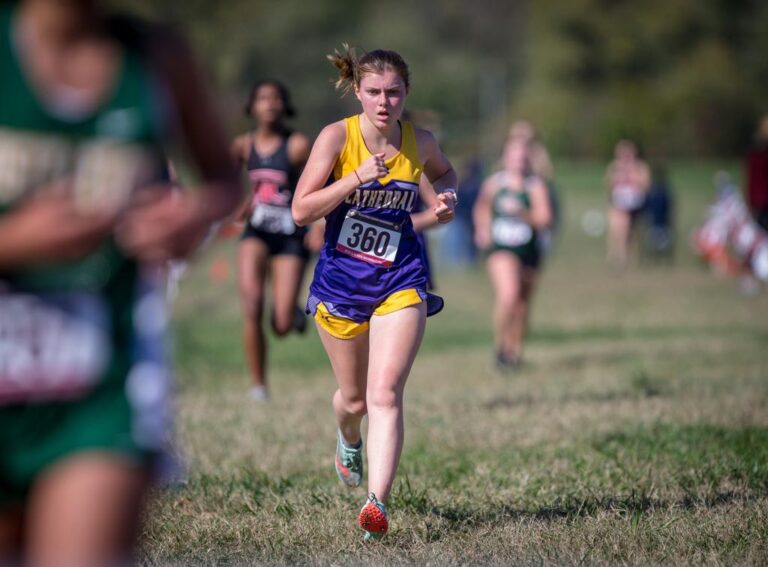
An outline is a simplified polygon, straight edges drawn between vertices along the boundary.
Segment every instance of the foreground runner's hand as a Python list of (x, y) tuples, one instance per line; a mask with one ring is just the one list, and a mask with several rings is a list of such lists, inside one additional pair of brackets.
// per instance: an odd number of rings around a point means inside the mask
[(439, 223), (444, 224), (449, 222), (454, 219), (456, 202), (455, 193), (445, 192), (437, 195), (438, 204), (434, 206), (434, 211), (438, 219)]
[(76, 260), (85, 256), (99, 246), (112, 231), (116, 216), (114, 212), (82, 212), (70, 196), (62, 195), (48, 195), (31, 198), (27, 203), (5, 216), (0, 224), (0, 267), (20, 266), (40, 262)]
[(389, 170), (385, 163), (384, 153), (378, 153), (373, 155), (362, 163), (358, 167), (355, 171), (362, 185), (363, 184), (386, 176), (389, 174)]
[(124, 217), (117, 227), (116, 236), (119, 244), (127, 253), (141, 261), (149, 263), (163, 262), (170, 259), (183, 258), (191, 254), (199, 245), (206, 236), (211, 224), (217, 217), (215, 210), (203, 199), (188, 192), (171, 192), (164, 188), (157, 187), (143, 191), (140, 199), (125, 213)]

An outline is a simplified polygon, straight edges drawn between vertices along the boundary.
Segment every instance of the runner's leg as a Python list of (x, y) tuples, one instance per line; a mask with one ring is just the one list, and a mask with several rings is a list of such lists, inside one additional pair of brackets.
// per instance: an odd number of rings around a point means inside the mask
[(299, 292), (303, 278), (306, 261), (299, 256), (286, 254), (273, 256), (271, 266), (273, 311), (272, 322), (273, 330), (279, 337), (288, 333), (293, 329)]
[(630, 215), (626, 212), (611, 206), (609, 211), (608, 252), (608, 260), (615, 268), (624, 268), (627, 261), (628, 245), (629, 241)]
[(128, 564), (132, 562), (132, 555), (149, 476), (145, 469), (113, 455), (96, 452), (72, 456), (54, 465), (38, 479), (30, 495), (26, 528), (25, 556), (29, 564), (38, 566), (81, 567)]
[(372, 317), (370, 324), (370, 349), (366, 398), (368, 410), (368, 480), (369, 492), (373, 492), (381, 502), (386, 502), (390, 493), (401, 454), (404, 434), (403, 419), (403, 393), (406, 381), (424, 334), (426, 319), (426, 304), (422, 303), (384, 315)]
[(367, 411), (365, 392), (368, 363), (368, 349), (369, 331), (350, 339), (344, 340), (332, 336), (319, 325), (317, 327), (321, 340), (330, 360), (338, 386), (333, 398), (333, 407), (339, 429), (347, 443), (354, 445), (360, 441), (360, 424)]
[(241, 241), (238, 250), (238, 281), (243, 314), (243, 341), (247, 364), (254, 386), (266, 386), (266, 343), (262, 323), (264, 306), (265, 282), (269, 260), (269, 252), (265, 243), (256, 238), (247, 238)]
[(514, 318), (516, 313), (516, 306), (519, 300), (521, 288), (521, 273), (522, 267), (519, 258), (511, 252), (498, 251), (491, 254), (488, 259), (488, 271), (495, 291), (494, 324), (497, 351), (508, 357), (515, 356)]
[(519, 298), (515, 305), (513, 316), (511, 339), (513, 346), (513, 354), (519, 361), (523, 356), (523, 345), (528, 323), (530, 302), (535, 284), (537, 273), (535, 269), (528, 267), (522, 267), (521, 282)]

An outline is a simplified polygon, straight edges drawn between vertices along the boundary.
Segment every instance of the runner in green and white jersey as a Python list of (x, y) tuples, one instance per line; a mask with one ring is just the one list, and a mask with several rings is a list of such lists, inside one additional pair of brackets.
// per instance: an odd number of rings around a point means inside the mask
[[(165, 260), (190, 253), (213, 221), (229, 213), (239, 200), (237, 183), (207, 90), (183, 42), (165, 32), (135, 22), (109, 20), (93, 1), (26, 0), (0, 3), (0, 347), (0, 559), (52, 565), (111, 565), (129, 560), (140, 509), (152, 468), (168, 445), (167, 395), (169, 370), (165, 358), (163, 296), (158, 275)], [(180, 131), (205, 183), (192, 194), (172, 194), (168, 189), (162, 145)]]
[(496, 362), (501, 370), (516, 367), (522, 359), (523, 341), (527, 323), (529, 303), (535, 283), (540, 260), (540, 251), (537, 241), (537, 231), (550, 226), (552, 215), (546, 186), (540, 178), (531, 175), (530, 158), (530, 140), (514, 136), (506, 142), (503, 154), (503, 169), (485, 180), (473, 211), (475, 226), (475, 242), (479, 248), (488, 251), (487, 267), (495, 290), (494, 323), (496, 346)]

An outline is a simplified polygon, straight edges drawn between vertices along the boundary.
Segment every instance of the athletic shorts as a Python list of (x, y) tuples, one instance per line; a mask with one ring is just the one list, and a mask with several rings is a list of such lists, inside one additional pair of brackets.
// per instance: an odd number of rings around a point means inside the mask
[(281, 255), (290, 255), (297, 256), (305, 260), (309, 259), (310, 253), (304, 244), (304, 231), (293, 235), (276, 234), (267, 232), (254, 228), (249, 224), (247, 224), (240, 238), (242, 240), (249, 238), (255, 238), (260, 240), (265, 243), (271, 256)]
[(422, 290), (410, 288), (392, 293), (380, 301), (373, 303), (348, 303), (348, 304), (325, 302), (312, 295), (308, 299), (306, 312), (313, 315), (317, 324), (335, 338), (348, 340), (368, 331), (370, 318), (375, 315), (385, 315), (408, 307), (426, 302), (427, 306), (427, 315), (431, 316), (441, 312), (445, 302), (440, 297)]
[(502, 251), (516, 256), (520, 261), (523, 267), (533, 269), (537, 269), (540, 267), (542, 254), (537, 240), (533, 245), (529, 245), (525, 247), (513, 248), (497, 246), (492, 247), (488, 254), (489, 256), (495, 252)]
[(125, 394), (125, 383), (111, 382), (101, 387), (87, 397), (78, 401), (22, 405), (0, 409), (0, 497), (0, 511), (6, 506), (24, 501), (37, 478), (56, 462), (80, 453), (95, 451), (114, 455), (140, 466), (149, 466), (161, 455), (160, 451), (148, 449), (139, 444), (135, 438), (136, 416)]

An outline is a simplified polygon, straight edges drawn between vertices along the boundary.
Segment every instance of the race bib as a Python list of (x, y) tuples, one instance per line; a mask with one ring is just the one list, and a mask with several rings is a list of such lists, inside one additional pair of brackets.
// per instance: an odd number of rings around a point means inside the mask
[(89, 294), (72, 292), (46, 296), (29, 295), (20, 293), (0, 293), (0, 404), (8, 403), (70, 398), (86, 393), (101, 379), (111, 357), (110, 324), (108, 311), (102, 299)]
[(262, 231), (277, 234), (290, 235), (295, 232), (296, 226), (291, 215), (291, 211), (289, 207), (278, 206), (265, 204), (257, 204), (251, 216), (250, 222), (253, 227)]
[(502, 246), (513, 247), (521, 246), (529, 243), (533, 237), (533, 230), (530, 225), (518, 218), (512, 217), (506, 218), (498, 218), (493, 221), (492, 228), (492, 238), (495, 243)]
[(391, 266), (396, 258), (401, 237), (401, 226), (350, 210), (347, 214), (341, 229), (336, 248), (340, 252), (369, 263), (381, 266)]

